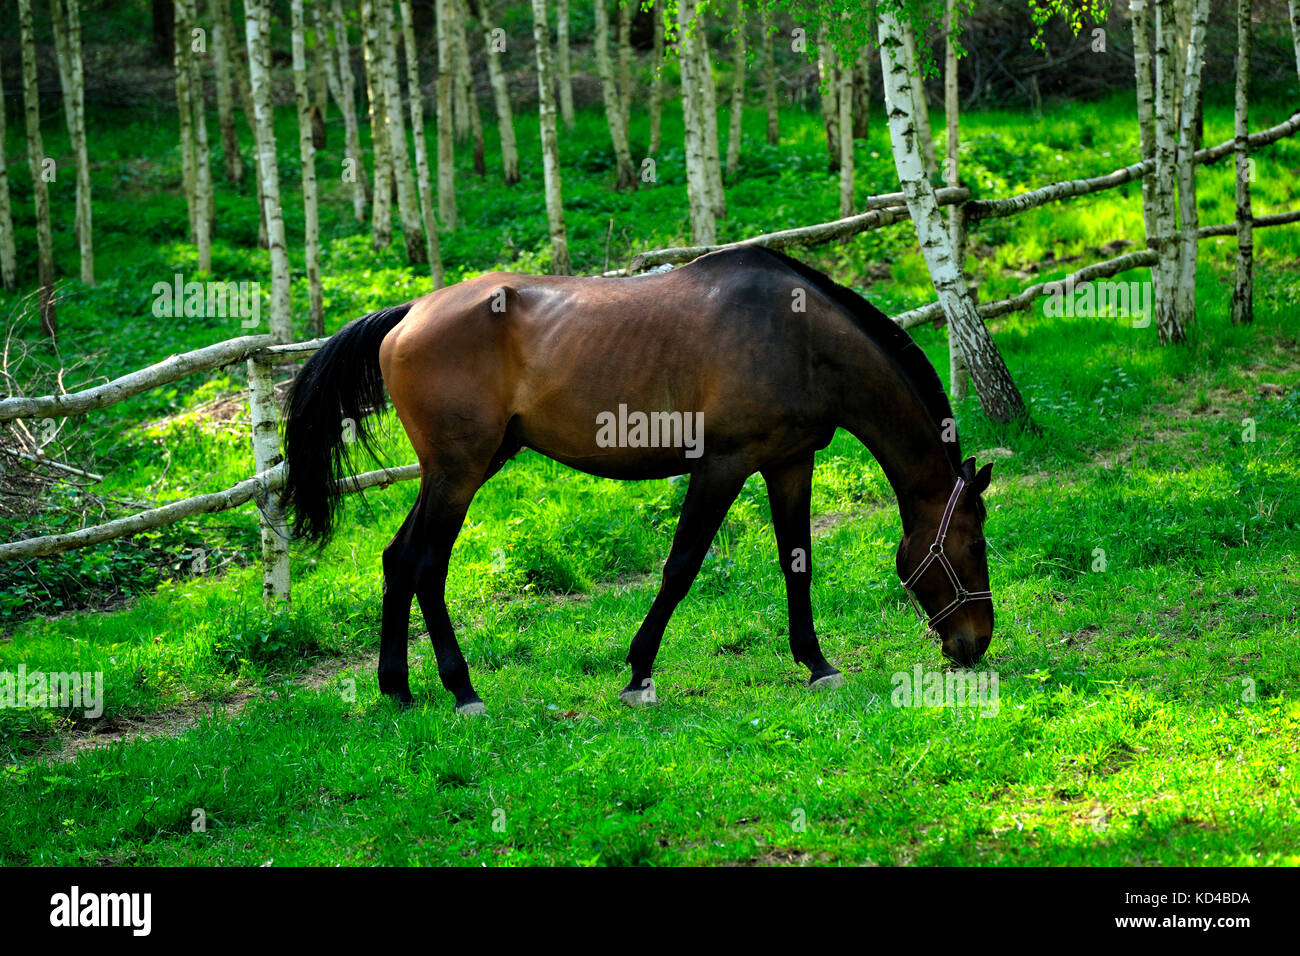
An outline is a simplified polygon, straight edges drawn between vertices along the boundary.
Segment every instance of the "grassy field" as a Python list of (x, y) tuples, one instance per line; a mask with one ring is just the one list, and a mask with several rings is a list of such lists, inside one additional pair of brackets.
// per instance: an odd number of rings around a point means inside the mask
[[(732, 509), (691, 595), (673, 618), (658, 663), (659, 708), (631, 712), (617, 703), (627, 645), (653, 597), (685, 482), (605, 483), (525, 452), (479, 493), (457, 546), (447, 592), (454, 622), (490, 718), (454, 718), (417, 613), (411, 649), (415, 708), (399, 713), (374, 688), (381, 551), (415, 497), (411, 483), (351, 501), (341, 534), (323, 554), (295, 553), (293, 611), (270, 617), (260, 603), (253, 507), (52, 560), (0, 566), (0, 670), (103, 671), (106, 711), (98, 721), (52, 711), (0, 709), (0, 864), (252, 864), (416, 863), (1297, 864), (1300, 547), (1300, 229), (1259, 230), (1255, 326), (1235, 329), (1227, 319), (1232, 239), (1202, 242), (1198, 317), (1186, 348), (1168, 349), (1121, 317), (1044, 319), (1041, 308), (997, 322), (993, 330), (1043, 432), (1009, 434), (988, 426), (973, 399), (956, 409), (967, 453), (996, 459), (988, 525), (998, 625), (984, 669), (999, 676), (998, 709), (893, 707), (894, 674), (942, 670), (938, 648), (924, 641), (892, 569), (899, 524), (891, 490), (867, 452), (843, 432), (818, 457), (814, 491), (817, 620), (824, 650), (850, 681), (833, 693), (810, 694), (786, 646), (785, 600), (761, 481), (753, 479)], [(63, 288), (63, 354), (90, 358), (74, 378), (119, 374), (174, 352), (243, 333), (228, 319), (155, 320), (150, 289), (176, 272), (198, 278), (185, 227), (174, 127), (145, 116), (114, 124), (94, 152), (99, 286)], [(94, 503), (70, 489), (57, 510), (0, 516), (3, 540), (130, 511), (128, 501), (166, 501), (227, 486), (252, 471), (241, 371), (235, 368), (142, 396), (67, 426), (62, 441), (106, 474)], [(1016, 111), (964, 115), (963, 166), (976, 193), (986, 197), (1125, 165), (1138, 153), (1131, 103), (1117, 99), (1038, 119)], [(566, 209), (576, 270), (601, 271), (611, 219), (610, 267), (643, 249), (681, 242), (687, 234), (680, 146), (659, 156), (658, 183), (633, 195), (615, 195), (602, 118), (586, 111), (564, 145)], [(969, 265), (988, 299), (1103, 257), (1102, 244), (1142, 234), (1137, 188), (981, 225)], [(729, 189), (724, 239), (836, 217), (836, 192), (815, 115), (788, 110), (780, 150), (762, 145), (762, 114), (748, 116), (743, 171)], [(534, 119), (520, 118), (525, 181), (513, 191), (459, 172), (460, 229), (442, 237), (451, 280), (500, 267), (536, 272), (548, 266)], [(323, 175), (327, 326), (426, 291), (393, 249), (374, 254), (337, 180)], [(925, 271), (906, 225), (806, 255), (891, 313), (929, 300)], [(221, 191), (212, 278), (237, 280), (264, 276), (250, 196)], [(1257, 215), (1289, 208), (1300, 144), (1283, 140), (1258, 156)], [(892, 188), (885, 129), (858, 145), (860, 195)], [(1221, 163), (1200, 178), (1201, 222), (1232, 219), (1231, 171)], [(75, 275), (70, 181), (54, 185), (60, 272)], [(1, 297), (0, 310), (33, 348), (33, 386), (44, 382), (30, 301)], [(1231, 107), (1212, 96), (1206, 106), (1206, 142), (1231, 136)], [(924, 328), (916, 336), (946, 379), (944, 331)], [(319, 170), (337, 169), (343, 129), (335, 117)], [(1286, 118), (1286, 104), (1261, 101), (1252, 112), (1259, 126)], [(297, 258), (293, 301), (305, 337), (306, 284)], [(285, 195), (291, 248), (302, 231), (299, 197)], [(411, 459), (403, 438), (389, 428), (388, 461)], [(664, 142), (680, 143), (680, 117), (668, 114)], [(19, 222), (19, 251), (31, 256), (30, 222)], [(294, 142), (287, 109), (280, 116), (281, 144)], [(47, 148), (67, 147), (51, 121)], [(282, 178), (298, 179), (286, 148)]]

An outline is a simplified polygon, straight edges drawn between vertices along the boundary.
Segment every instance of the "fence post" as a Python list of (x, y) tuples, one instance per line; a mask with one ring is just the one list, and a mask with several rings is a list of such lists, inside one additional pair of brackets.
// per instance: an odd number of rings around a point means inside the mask
[[(288, 607), (290, 600), (290, 585), (287, 523), (277, 492), (272, 492), (256, 499), (260, 511), (263, 581), (263, 600), (269, 606), (281, 603)], [(247, 362), (249, 383), (252, 438), (256, 473), (262, 473), (282, 462), (278, 426), (278, 413), (274, 392), (271, 363), (262, 362), (254, 355)]]

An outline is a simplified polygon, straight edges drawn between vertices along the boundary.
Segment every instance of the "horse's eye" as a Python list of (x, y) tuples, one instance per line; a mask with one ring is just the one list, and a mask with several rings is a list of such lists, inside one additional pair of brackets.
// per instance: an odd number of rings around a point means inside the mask
[(972, 542), (969, 546), (971, 552), (977, 556), (983, 556), (986, 552), (986, 541), (983, 539), (979, 539)]

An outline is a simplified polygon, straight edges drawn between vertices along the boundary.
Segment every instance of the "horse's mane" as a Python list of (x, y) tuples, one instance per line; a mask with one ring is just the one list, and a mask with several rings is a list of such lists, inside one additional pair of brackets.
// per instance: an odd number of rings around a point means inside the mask
[[(792, 270), (842, 308), (861, 330), (895, 361), (932, 418), (937, 431), (942, 432), (944, 419), (955, 419), (941, 380), (929, 359), (908, 333), (863, 297), (808, 265), (777, 250), (755, 246)], [(943, 442), (954, 471), (960, 472), (961, 454), (959, 441)]]

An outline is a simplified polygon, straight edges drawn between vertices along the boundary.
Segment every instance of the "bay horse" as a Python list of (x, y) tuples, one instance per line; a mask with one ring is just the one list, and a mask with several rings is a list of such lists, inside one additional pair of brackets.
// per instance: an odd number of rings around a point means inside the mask
[[(354, 320), (330, 338), (297, 374), (287, 403), (285, 502), (300, 537), (323, 544), (334, 528), (346, 462), (345, 422), (367, 448), (373, 441), (364, 421), (390, 398), (423, 470), (417, 501), (383, 554), (383, 592), (378, 677), (381, 693), (410, 704), (407, 651), (411, 602), (418, 597), (434, 649), (440, 678), (460, 713), (484, 712), (448, 615), (444, 594), (450, 554), (475, 493), (524, 447), (593, 475), (633, 481), (689, 474), (688, 488), (658, 592), (626, 655), (632, 677), (619, 696), (630, 705), (656, 702), (651, 669), (671, 614), (687, 593), (726, 514), (748, 477), (760, 471), (766, 483), (788, 600), (790, 649), (815, 688), (839, 685), (844, 677), (824, 658), (815, 633), (811, 604), (810, 496), (814, 456), (842, 426), (866, 445), (896, 493), (903, 531), (895, 566), (918, 613), (940, 637), (943, 653), (962, 667), (977, 663), (990, 642), (994, 620), (983, 534), (991, 466), (962, 459), (950, 405), (934, 368), (908, 334), (861, 297), (792, 257), (757, 245), (710, 253), (672, 271), (623, 279), (490, 273)], [(703, 426), (693, 442), (677, 422)]]

